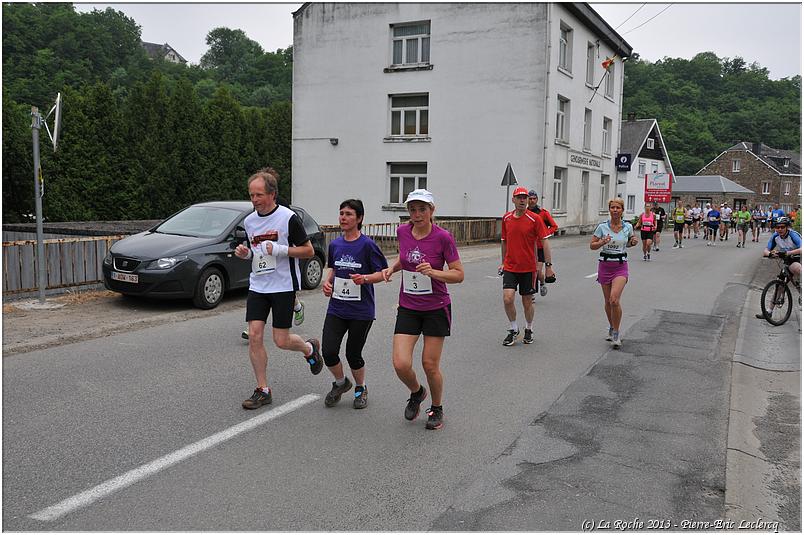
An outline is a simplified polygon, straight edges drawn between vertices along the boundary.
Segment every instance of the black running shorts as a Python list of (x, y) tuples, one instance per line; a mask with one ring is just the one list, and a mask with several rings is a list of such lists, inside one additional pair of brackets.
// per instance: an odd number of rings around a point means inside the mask
[(439, 337), (445, 337), (450, 336), (451, 330), (451, 305), (448, 305), (444, 308), (427, 311), (419, 311), (399, 306), (397, 312), (397, 316), (394, 334), (419, 335)]
[(641, 240), (653, 240), (655, 232), (653, 231), (645, 231), (641, 230), (640, 232)]
[(503, 289), (515, 289), (519, 288), (520, 295), (532, 295), (536, 293), (535, 284), (535, 274), (530, 272), (515, 272), (503, 271)]
[(295, 292), (293, 291), (274, 293), (260, 293), (249, 290), (247, 301), (246, 321), (260, 321), (267, 322), (268, 314), (272, 312), (272, 327), (282, 329), (290, 329), (292, 324), (295, 299)]

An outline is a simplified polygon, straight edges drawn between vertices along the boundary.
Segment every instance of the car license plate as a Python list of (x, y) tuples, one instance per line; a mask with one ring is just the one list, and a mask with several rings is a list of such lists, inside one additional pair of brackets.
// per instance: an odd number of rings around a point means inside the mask
[(138, 283), (138, 275), (134, 274), (121, 273), (113, 271), (111, 273), (111, 278), (115, 280), (131, 283)]

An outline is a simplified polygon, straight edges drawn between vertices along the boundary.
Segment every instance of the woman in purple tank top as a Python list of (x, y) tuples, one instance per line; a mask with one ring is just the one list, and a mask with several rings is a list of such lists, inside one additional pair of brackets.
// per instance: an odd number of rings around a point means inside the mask
[(419, 337), (423, 336), (422, 366), (425, 372), (432, 399), (432, 405), (428, 412), (427, 429), (439, 429), (443, 427), (443, 413), (442, 404), (443, 380), (440, 368), (440, 362), (445, 337), (450, 335), (451, 321), (451, 300), (446, 285), (463, 281), (464, 273), (455, 242), (451, 234), (433, 223), (434, 201), (432, 193), (422, 188), (411, 192), (405, 201), (410, 215), (410, 223), (401, 225), (397, 230), (400, 256), (393, 265), (383, 270), (384, 280), (389, 281), (393, 273), (403, 271), (393, 343), (393, 364), (398, 377), (409, 388), (410, 394), (404, 414), (407, 420), (414, 420), (419, 412), (419, 405), (427, 396), (427, 389), (419, 383), (413, 364), (413, 351)]

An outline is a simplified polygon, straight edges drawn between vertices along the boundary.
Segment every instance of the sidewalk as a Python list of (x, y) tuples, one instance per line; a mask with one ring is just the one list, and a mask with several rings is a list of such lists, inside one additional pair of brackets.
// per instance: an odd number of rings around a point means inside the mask
[(788, 323), (777, 327), (754, 317), (759, 310), (761, 288), (776, 275), (776, 265), (765, 261), (757, 271), (743, 305), (732, 367), (731, 396), (727, 450), (726, 517), (737, 522), (762, 520), (779, 522), (779, 530), (801, 532), (801, 310), (797, 303), (797, 292), (793, 292), (796, 305)]

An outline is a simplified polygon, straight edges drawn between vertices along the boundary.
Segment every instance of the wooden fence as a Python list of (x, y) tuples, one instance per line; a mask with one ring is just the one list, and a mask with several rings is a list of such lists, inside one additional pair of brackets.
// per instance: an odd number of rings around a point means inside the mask
[[(103, 283), (102, 263), (112, 244), (127, 235), (108, 236), (74, 237), (59, 239), (45, 239), (46, 289), (50, 290)], [(38, 290), (36, 267), (37, 241), (32, 239), (2, 242), (3, 293), (8, 295)], [(451, 232), (458, 244), (470, 244), (500, 240), (500, 221), (493, 219), (475, 219), (471, 220), (439, 220), (437, 224)], [(394, 253), (397, 249), (396, 231), (401, 223), (377, 223), (364, 225), (362, 232), (373, 239), (385, 253)], [(322, 226), (327, 245), (341, 233), (339, 226)]]
[[(99, 283), (103, 282), (102, 262), (113, 243), (125, 237), (125, 235), (84, 237), (76, 238), (50, 239), (44, 240), (46, 276), (46, 289), (56, 289)], [(12, 294), (36, 290), (38, 286), (36, 270), (37, 260), (37, 240), (19, 240), (2, 243), (3, 277), (3, 294)]]

